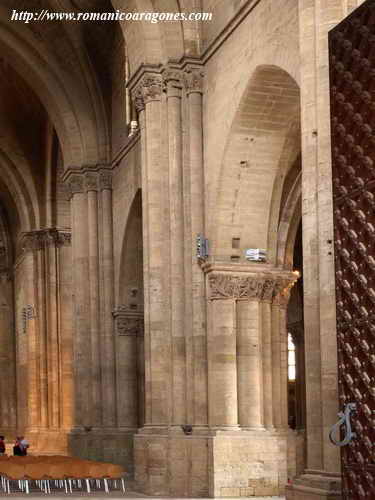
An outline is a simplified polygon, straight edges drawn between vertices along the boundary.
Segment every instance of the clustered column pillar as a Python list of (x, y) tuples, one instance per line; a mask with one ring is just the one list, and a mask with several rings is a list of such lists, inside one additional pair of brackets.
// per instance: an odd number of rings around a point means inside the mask
[(112, 312), (114, 304), (113, 277), (113, 238), (111, 169), (104, 164), (80, 169), (71, 169), (64, 175), (71, 192), (73, 248), (73, 266), (75, 317), (74, 354), (75, 376), (75, 425), (77, 431), (96, 429), (104, 426), (108, 430), (116, 427), (116, 398), (115, 355)]
[[(205, 287), (204, 274), (198, 265), (195, 249), (197, 235), (204, 232), (204, 194), (202, 128), (202, 95), (201, 74), (178, 64), (171, 64), (161, 69), (144, 67), (130, 84), (138, 114), (141, 136), (142, 166), (144, 314), (145, 392), (145, 424), (135, 439), (136, 480), (144, 492), (155, 494), (189, 495), (189, 475), (207, 476), (207, 450), (206, 437), (193, 442), (200, 457), (199, 466), (188, 467), (193, 446), (191, 441), (181, 439), (186, 431), (185, 426), (195, 428), (195, 433), (206, 431), (196, 427), (207, 426), (207, 353)], [(160, 474), (155, 473), (154, 463), (158, 464)], [(169, 440), (160, 441), (160, 436), (167, 436)], [(186, 119), (189, 124), (187, 128), (182, 127)]]
[[(64, 402), (64, 396), (70, 396), (71, 392), (72, 374), (69, 370), (69, 366), (63, 366), (63, 361), (67, 348), (71, 358), (71, 332), (69, 319), (61, 307), (60, 295), (65, 293), (65, 287), (70, 287), (70, 281), (63, 280), (61, 269), (66, 263), (66, 256), (65, 247), (70, 246), (71, 237), (70, 231), (53, 228), (49, 228), (24, 233), (22, 239), (22, 249), (24, 253), (22, 266), (26, 266), (29, 283), (27, 285), (29, 305), (24, 306), (24, 319), (28, 337), (28, 393), (29, 397), (27, 426), (29, 432), (34, 433), (34, 437), (30, 436), (34, 441), (34, 448), (38, 449), (38, 439), (37, 434), (39, 430), (55, 432), (61, 432), (67, 422), (71, 421), (71, 412), (69, 406), (65, 407)], [(57, 444), (57, 439), (55, 435), (55, 444), (52, 438), (49, 452), (66, 449), (67, 444)]]
[[(289, 290), (297, 278), (293, 273), (279, 270), (263, 270), (253, 265), (207, 264), (202, 267), (207, 274), (209, 323), (208, 328), (208, 357), (209, 425), (215, 436), (212, 459), (216, 465), (212, 479), (210, 496), (224, 496), (229, 490), (236, 491), (236, 484), (249, 484), (240, 495), (274, 495), (282, 492), (287, 475), (286, 435), (288, 414), (287, 401), (287, 348), (285, 308), (289, 298)], [(236, 479), (229, 477), (225, 482), (219, 472), (241, 460), (244, 473), (238, 472)], [(231, 431), (241, 430), (240, 441)], [(271, 397), (277, 393), (277, 399)]]

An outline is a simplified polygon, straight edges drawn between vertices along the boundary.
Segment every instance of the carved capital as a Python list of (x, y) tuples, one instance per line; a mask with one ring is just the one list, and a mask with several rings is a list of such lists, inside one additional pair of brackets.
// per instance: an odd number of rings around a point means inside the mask
[(217, 273), (208, 273), (208, 279), (210, 292), (209, 299), (212, 300), (225, 299), (248, 300), (256, 300), (275, 303), (275, 304), (285, 308), (288, 303), (290, 295), (290, 291), (297, 278), (285, 278), (275, 274), (247, 274)]
[(48, 228), (50, 229), (45, 229), (23, 233), (21, 240), (21, 247), (24, 252), (41, 250), (46, 247), (50, 246), (54, 246), (58, 247), (63, 246), (69, 246), (71, 243), (71, 232), (67, 230), (61, 230), (54, 228)]
[(278, 280), (277, 286), (275, 291), (274, 304), (278, 306), (283, 309), (286, 309), (289, 302), (291, 290), (295, 283), (297, 278), (295, 280), (281, 279)]
[(203, 93), (203, 83), (204, 73), (202, 69), (198, 68), (188, 68), (184, 74), (184, 81), (187, 94), (195, 92), (199, 93)]
[(67, 185), (70, 192), (71, 196), (74, 196), (74, 194), (83, 193), (85, 189), (84, 178), (83, 174), (81, 173), (75, 173), (77, 174), (73, 174), (69, 177)]
[(100, 190), (112, 189), (112, 172), (110, 171), (105, 170), (100, 172), (99, 181), (99, 186)]
[(145, 106), (142, 90), (141, 88), (137, 88), (134, 93), (133, 98), (134, 105), (138, 113), (139, 113), (144, 110)]
[(143, 314), (140, 312), (132, 310), (125, 306), (120, 305), (112, 312), (115, 323), (115, 331), (116, 335), (123, 336), (133, 336), (142, 337), (144, 334), (144, 323)]
[(135, 106), (138, 112), (142, 111), (146, 105), (150, 102), (155, 101), (160, 101), (162, 92), (162, 78), (160, 74), (146, 74), (141, 80), (134, 92), (134, 98), (133, 98)]
[(142, 90), (145, 103), (146, 104), (152, 101), (158, 101), (161, 99), (162, 87), (162, 79), (160, 75), (146, 75), (142, 82)]
[(180, 70), (171, 68), (167, 68), (163, 73), (163, 90), (166, 91), (168, 95), (172, 95), (177, 97), (181, 97), (181, 90), (183, 86), (183, 74)]
[(267, 301), (272, 301), (277, 283), (276, 280), (265, 278), (261, 278), (254, 276), (246, 276), (226, 274), (210, 274), (208, 277), (210, 288), (210, 300), (225, 299), (248, 299)]
[(86, 191), (97, 191), (99, 186), (98, 174), (94, 172), (92, 173), (87, 172), (85, 176), (85, 185)]

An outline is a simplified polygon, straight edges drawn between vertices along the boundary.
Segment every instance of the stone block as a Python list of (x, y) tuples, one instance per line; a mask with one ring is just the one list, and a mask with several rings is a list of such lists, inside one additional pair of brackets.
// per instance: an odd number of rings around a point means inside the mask
[(232, 487), (222, 487), (220, 490), (220, 492), (222, 497), (239, 497), (240, 495), (240, 488)]
[(245, 487), (247, 488), (240, 488), (240, 495), (241, 497), (245, 497), (254, 496), (254, 488), (250, 487)]

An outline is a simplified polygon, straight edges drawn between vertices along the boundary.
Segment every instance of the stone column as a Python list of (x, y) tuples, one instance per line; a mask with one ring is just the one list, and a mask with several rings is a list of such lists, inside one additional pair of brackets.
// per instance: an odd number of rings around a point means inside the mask
[(273, 302), (272, 303), (272, 372), (273, 416), (274, 426), (281, 431), (286, 431), (288, 428), (288, 357), (287, 334), (287, 307), (290, 296), (290, 290), (298, 276), (293, 278), (286, 279), (282, 278), (277, 278)]
[(287, 307), (290, 296), (289, 284), (286, 282), (281, 282), (279, 285), (280, 289), (275, 299), (276, 304), (279, 310), (279, 332), (280, 354), (280, 407), (279, 411), (281, 416), (280, 423), (282, 429), (288, 429), (288, 354), (287, 331)]
[(74, 332), (74, 363), (75, 395), (75, 426), (78, 430), (84, 426), (91, 427), (92, 421), (91, 404), (92, 400), (91, 383), (91, 346), (88, 337), (91, 328), (90, 313), (89, 248), (88, 218), (87, 195), (85, 191), (84, 175), (80, 172), (71, 174), (67, 180), (71, 191), (72, 237), (72, 247), (73, 253), (72, 258), (73, 276)]
[[(203, 176), (203, 165), (201, 157), (202, 141), (201, 95), (199, 95), (200, 106), (196, 110), (195, 97), (191, 97), (181, 79), (182, 65), (171, 64), (161, 70), (145, 67), (134, 77), (136, 81), (130, 84), (139, 115), (142, 157), (143, 244), (144, 270), (144, 298), (145, 408), (145, 424), (135, 437), (134, 443), (137, 484), (147, 494), (186, 496), (207, 493), (208, 453), (206, 429), (202, 429), (201, 425), (207, 425), (207, 387), (204, 276), (196, 260), (195, 251), (196, 233), (203, 232), (203, 219), (202, 200), (198, 204), (199, 216), (191, 214), (197, 209), (190, 200), (195, 199), (198, 186), (197, 169)], [(192, 118), (187, 130), (182, 124), (188, 115)], [(202, 222), (197, 225), (198, 216)]]
[(203, 69), (198, 66), (188, 65), (184, 73), (186, 96), (187, 137), (188, 141), (187, 148), (188, 162), (184, 179), (186, 183), (185, 193), (186, 199), (186, 218), (185, 231), (187, 264), (186, 285), (188, 291), (186, 303), (191, 313), (187, 315), (187, 331), (191, 333), (191, 337), (187, 338), (188, 360), (188, 380), (189, 388), (188, 421), (198, 425), (207, 425), (208, 407), (206, 358), (207, 359), (205, 279), (196, 256), (196, 239), (199, 233), (205, 235), (205, 183), (203, 161), (203, 115), (202, 111), (203, 91)]
[(162, 79), (160, 74), (149, 72), (142, 77), (135, 92), (135, 101), (139, 114), (139, 118), (142, 137), (142, 185), (144, 254), (145, 326), (145, 393), (146, 407), (145, 412), (146, 426), (155, 425), (167, 425), (170, 421), (171, 411), (171, 362), (170, 327), (167, 320), (170, 295), (168, 283), (169, 275), (167, 271), (169, 251), (167, 246), (169, 225), (166, 221), (165, 213), (169, 213), (167, 206), (168, 198), (164, 158), (161, 148), (163, 141), (162, 131), (166, 129), (162, 119)]
[(183, 176), (182, 151), (182, 112), (181, 107), (182, 89), (181, 74), (179, 70), (167, 69), (163, 74), (164, 83), (167, 101), (168, 141), (169, 170), (168, 174), (170, 231), (170, 297), (171, 303), (170, 316), (172, 360), (172, 393), (171, 397), (172, 411), (171, 419), (174, 425), (187, 424), (186, 391), (187, 380), (186, 361), (185, 314), (184, 223)]
[(98, 196), (99, 184), (98, 173), (94, 172), (87, 172), (85, 176), (85, 189), (87, 193), (88, 237), (89, 279), (89, 291), (90, 299), (89, 304), (91, 329), (90, 333), (91, 363), (91, 419), (91, 423), (96, 427), (100, 426), (102, 420), (101, 375), (101, 362), (100, 358), (102, 353), (100, 338), (101, 331), (100, 326), (100, 306), (99, 283), (99, 241), (98, 210)]
[(116, 412), (116, 389), (114, 340), (112, 322), (112, 313), (114, 305), (114, 273), (113, 250), (113, 225), (112, 202), (112, 173), (108, 170), (102, 169), (100, 173), (101, 206), (102, 210), (102, 257), (101, 262), (103, 277), (103, 320), (101, 340), (102, 356), (101, 370), (102, 376), (102, 393), (103, 425), (109, 427), (114, 427), (117, 421)]
[(208, 314), (208, 337), (207, 341), (208, 363), (208, 383), (209, 423), (210, 427), (219, 428), (238, 427), (237, 367), (236, 338), (236, 305), (234, 297), (220, 292), (223, 287), (230, 287), (231, 276), (211, 274), (208, 278), (211, 292), (209, 297)]
[(262, 352), (263, 366), (263, 391), (264, 413), (264, 425), (267, 429), (272, 430), (274, 429), (273, 406), (273, 393), (272, 389), (273, 385), (273, 369), (272, 346), (272, 308), (271, 304), (272, 298), (272, 294), (266, 298), (268, 299), (262, 301), (261, 305), (262, 311), (262, 338), (263, 348)]
[(255, 297), (255, 300), (241, 300), (237, 301), (237, 354), (238, 388), (239, 423), (242, 427), (249, 428), (262, 428), (264, 423), (263, 406), (263, 394), (262, 351), (262, 319), (261, 304)]
[[(256, 265), (207, 263), (202, 267), (207, 274), (209, 293), (208, 358), (209, 400), (209, 417), (210, 431), (214, 432), (212, 448), (213, 454), (212, 460), (215, 465), (210, 482), (210, 496), (224, 496), (230, 493), (237, 496), (256, 495), (276, 495), (282, 493), (287, 476), (287, 409), (286, 405), (287, 387), (286, 346), (282, 347), (285, 339), (286, 319), (281, 310), (280, 302), (288, 297), (288, 289), (297, 277), (292, 273)], [(278, 392), (279, 397), (275, 405), (265, 400), (265, 381), (269, 391)], [(264, 362), (271, 367), (277, 366), (276, 376), (265, 378)], [(223, 470), (230, 470), (232, 463), (242, 462), (235, 474), (223, 474)], [(237, 414), (240, 427), (236, 430)], [(275, 420), (278, 427), (275, 432), (273, 428)], [(251, 489), (241, 488), (245, 483)], [(267, 414), (267, 428), (264, 420)], [(271, 319), (271, 301), (273, 309)]]
[(278, 429), (282, 428), (281, 407), (282, 388), (281, 369), (281, 349), (280, 316), (280, 312), (279, 305), (274, 301), (271, 306), (272, 310), (271, 344), (272, 354), (272, 396), (273, 418), (273, 423), (275, 428)]
[(119, 360), (119, 365), (123, 376), (121, 386), (122, 399), (127, 402), (124, 408), (118, 408), (121, 412), (123, 425), (133, 429), (137, 427), (138, 423), (139, 412), (142, 408), (143, 404), (139, 402), (138, 384), (139, 362), (138, 342), (143, 336), (143, 312), (132, 310), (125, 306), (120, 305), (114, 309), (113, 316), (115, 323), (115, 333), (121, 343), (119, 346), (122, 356)]
[[(31, 306), (26, 310), (25, 314), (29, 340), (29, 391), (30, 399), (29, 410), (30, 418), (28, 426), (29, 432), (34, 433), (33, 440), (33, 449), (38, 449), (39, 445), (37, 432), (42, 429), (46, 432), (60, 432), (64, 419), (64, 401), (62, 397), (62, 392), (71, 381), (72, 374), (65, 371), (63, 378), (62, 355), (62, 344), (65, 350), (65, 340), (69, 341), (65, 334), (64, 329), (66, 319), (60, 308), (60, 295), (67, 284), (60, 282), (60, 266), (65, 264), (61, 259), (61, 248), (70, 245), (70, 231), (51, 228), (23, 233), (22, 246), (25, 258), (34, 263), (33, 280), (33, 285), (29, 292), (30, 296), (29, 300), (34, 302), (35, 306)], [(53, 443), (53, 437), (50, 441), (50, 449), (44, 445), (45, 451), (66, 451), (66, 442)]]

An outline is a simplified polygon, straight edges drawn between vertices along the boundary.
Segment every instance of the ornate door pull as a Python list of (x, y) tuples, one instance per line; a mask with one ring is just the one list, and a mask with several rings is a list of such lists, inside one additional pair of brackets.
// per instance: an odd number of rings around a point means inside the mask
[[(344, 412), (339, 412), (338, 415), (340, 419), (337, 423), (333, 425), (329, 433), (329, 438), (332, 444), (342, 447), (348, 445), (355, 436), (356, 438), (356, 433), (352, 431), (351, 423), (350, 418), (352, 414), (356, 411), (356, 403), (349, 403), (345, 405)], [(340, 441), (335, 438), (335, 432), (340, 429), (341, 425), (345, 425), (345, 434), (344, 438)]]

